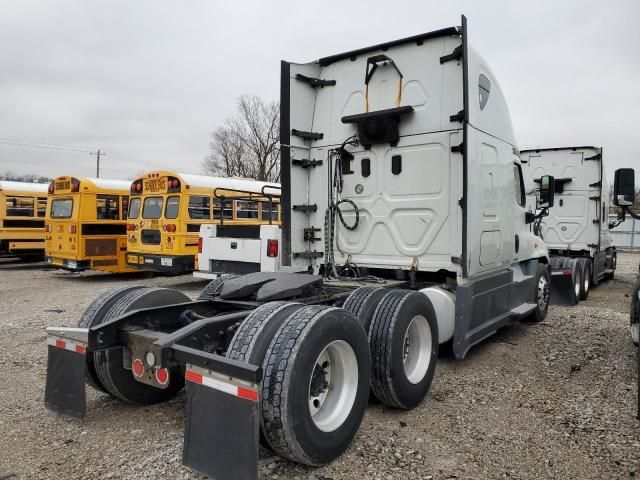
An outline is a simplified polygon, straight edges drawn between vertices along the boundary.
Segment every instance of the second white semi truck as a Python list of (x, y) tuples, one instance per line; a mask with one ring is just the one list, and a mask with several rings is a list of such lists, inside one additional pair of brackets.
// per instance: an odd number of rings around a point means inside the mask
[(552, 284), (552, 302), (573, 305), (587, 298), (591, 287), (613, 276), (616, 268), (616, 249), (609, 232), (610, 226), (608, 221), (609, 207), (609, 187), (603, 164), (603, 148), (590, 146), (571, 147), (524, 150), (520, 152), (529, 209), (535, 211), (541, 179), (544, 175), (554, 177), (555, 195), (554, 204), (535, 225), (539, 226), (541, 236), (549, 249)]

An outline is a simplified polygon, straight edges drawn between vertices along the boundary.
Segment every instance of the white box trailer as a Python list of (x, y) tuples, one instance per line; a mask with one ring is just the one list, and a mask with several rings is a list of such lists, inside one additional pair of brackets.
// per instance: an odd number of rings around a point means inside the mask
[(410, 409), (421, 403), (433, 379), (440, 344), (449, 343), (457, 359), (506, 324), (522, 319), (538, 322), (545, 318), (549, 303), (548, 251), (543, 241), (530, 231), (521, 164), (504, 96), (490, 68), (469, 44), (465, 17), (461, 25), (340, 54), (303, 64), (282, 61), (281, 72), (282, 272), (255, 272), (217, 283), (200, 300), (192, 302), (179, 291), (129, 286), (102, 294), (87, 310), (77, 328), (50, 328), (45, 405), (63, 415), (82, 416), (86, 413), (85, 382), (126, 401), (143, 404), (165, 401), (187, 384), (187, 399), (183, 463), (217, 479), (257, 478), (260, 436), (264, 445), (285, 458), (308, 465), (323, 465), (345, 451), (359, 429), (371, 390), (380, 401), (395, 408)]
[(591, 286), (613, 276), (616, 266), (616, 250), (609, 231), (610, 227), (608, 219), (609, 203), (609, 185), (604, 171), (603, 148), (590, 146), (577, 146), (560, 148), (545, 148), (521, 151), (521, 158), (529, 209), (535, 210), (540, 178), (545, 175), (553, 176), (555, 185), (555, 203), (540, 223), (540, 234), (549, 249), (552, 269), (552, 302), (574, 304), (587, 298)]

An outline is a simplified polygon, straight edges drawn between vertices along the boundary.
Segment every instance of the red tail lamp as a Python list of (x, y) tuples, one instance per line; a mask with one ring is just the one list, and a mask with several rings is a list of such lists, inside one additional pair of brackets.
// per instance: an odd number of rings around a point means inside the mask
[(177, 227), (176, 226), (175, 224), (167, 224), (166, 227), (166, 231), (169, 232), (176, 232)]
[(55, 191), (54, 182), (51, 182), (48, 188), (48, 194), (53, 194)]
[(155, 378), (157, 382), (161, 385), (166, 385), (169, 381), (169, 373), (167, 369), (165, 368), (159, 368), (155, 369)]
[(69, 228), (69, 233), (74, 234), (77, 232), (77, 228), (76, 225), (70, 225)]
[(139, 377), (141, 377), (144, 373), (144, 365), (141, 359), (135, 359), (132, 364), (132, 369), (134, 376)]
[(202, 253), (203, 249), (203, 239), (204, 238), (200, 237), (198, 239), (198, 253)]
[(267, 256), (272, 258), (278, 256), (278, 240), (272, 239), (267, 241)]

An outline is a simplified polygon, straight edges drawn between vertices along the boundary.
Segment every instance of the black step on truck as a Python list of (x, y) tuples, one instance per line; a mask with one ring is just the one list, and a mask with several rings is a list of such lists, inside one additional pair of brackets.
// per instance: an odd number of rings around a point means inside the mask
[[(45, 406), (60, 415), (79, 417), (86, 415), (85, 384), (129, 403), (144, 405), (165, 401), (187, 386), (183, 463), (216, 479), (257, 479), (260, 444), (290, 460), (307, 465), (324, 465), (342, 454), (357, 434), (371, 392), (386, 405), (401, 409), (415, 408), (427, 394), (434, 375), (440, 345), (448, 345), (457, 359), (463, 359), (470, 348), (515, 320), (544, 321), (549, 304), (549, 254), (544, 242), (530, 231), (522, 171), (504, 96), (488, 65), (469, 45), (465, 17), (461, 25), (336, 55), (305, 64), (281, 62), (282, 247), (280, 272), (262, 272), (213, 280), (195, 302), (173, 289), (126, 286), (106, 292), (92, 302), (75, 328), (47, 328), (49, 346)], [(545, 178), (540, 194), (552, 204), (552, 182)]]

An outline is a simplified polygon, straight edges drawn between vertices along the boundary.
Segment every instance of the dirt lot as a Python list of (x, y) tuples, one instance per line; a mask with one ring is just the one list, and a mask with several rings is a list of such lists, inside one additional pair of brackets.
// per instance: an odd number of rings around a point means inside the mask
[[(640, 423), (636, 418), (636, 354), (628, 333), (629, 293), (640, 262), (639, 255), (619, 255), (617, 278), (593, 290), (589, 299), (574, 308), (552, 307), (545, 322), (536, 326), (515, 324), (471, 351), (463, 362), (441, 357), (431, 391), (421, 405), (413, 411), (395, 411), (371, 402), (359, 433), (349, 450), (330, 466), (310, 470), (273, 457), (262, 462), (263, 478), (323, 480), (328, 478), (515, 479), (604, 479), (640, 476)], [(89, 273), (73, 274), (49, 269), (41, 264), (23, 264), (0, 259), (0, 478), (11, 474), (23, 479), (64, 478), (203, 478), (181, 465), (184, 394), (169, 403), (150, 407), (133, 407), (88, 388), (88, 416), (83, 420), (66, 420), (43, 409), (46, 366), (45, 326), (74, 326), (83, 310), (101, 289), (128, 283), (174, 287), (194, 297), (205, 284), (190, 277), (156, 278)]]

